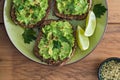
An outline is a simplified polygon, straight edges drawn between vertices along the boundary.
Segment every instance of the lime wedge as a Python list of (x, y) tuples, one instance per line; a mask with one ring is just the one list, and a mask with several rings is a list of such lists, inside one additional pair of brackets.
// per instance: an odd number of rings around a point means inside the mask
[(92, 36), (95, 30), (96, 26), (96, 17), (93, 11), (89, 11), (86, 21), (86, 27), (85, 32), (85, 36)]
[(89, 47), (89, 38), (88, 37), (84, 35), (84, 30), (79, 26), (78, 25), (76, 33), (76, 37), (78, 45), (79, 46), (81, 50), (87, 50)]

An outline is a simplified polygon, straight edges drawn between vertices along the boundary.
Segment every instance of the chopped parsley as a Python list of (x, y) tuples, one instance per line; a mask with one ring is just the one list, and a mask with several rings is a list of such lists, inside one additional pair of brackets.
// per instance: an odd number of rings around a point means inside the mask
[(25, 43), (30, 44), (30, 42), (31, 42), (36, 39), (36, 35), (35, 37), (36, 33), (33, 29), (28, 29), (27, 27), (24, 31), (24, 33), (22, 35)]
[(96, 4), (93, 9), (93, 11), (95, 14), (97, 18), (100, 18), (103, 14), (104, 16), (104, 13), (108, 10), (103, 6), (101, 5), (103, 4)]

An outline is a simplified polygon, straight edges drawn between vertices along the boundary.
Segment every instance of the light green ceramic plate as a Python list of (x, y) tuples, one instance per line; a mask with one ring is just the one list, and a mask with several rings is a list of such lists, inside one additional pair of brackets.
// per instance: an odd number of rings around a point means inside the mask
[[(6, 30), (10, 39), (17, 49), (24, 55), (28, 58), (36, 62), (44, 64), (46, 64), (42, 62), (37, 58), (35, 57), (33, 53), (33, 49), (35, 41), (34, 41), (29, 44), (25, 44), (23, 38), (22, 39), (22, 34), (24, 31), (24, 29), (17, 25), (15, 25), (11, 19), (10, 15), (10, 11), (11, 3), (12, 0), (5, 0), (4, 11), (4, 21)], [(75, 53), (74, 54), (74, 55), (67, 64), (73, 63), (79, 60), (80, 60), (86, 56), (93, 51), (101, 39), (104, 33), (106, 27), (107, 21), (107, 14), (108, 16), (107, 12), (99, 19), (97, 19), (97, 25), (96, 30), (93, 36), (91, 37), (90, 38), (90, 46), (88, 50), (84, 51), (82, 51), (78, 48), (77, 48)], [(85, 20), (79, 21), (71, 20), (73, 21), (70, 21), (74, 26), (79, 25), (85, 27)], [(106, 0), (93, 0), (93, 4), (92, 6), (96, 5), (94, 4), (98, 4), (100, 3), (107, 8), (107, 5)], [(56, 17), (50, 15), (49, 18), (50, 19), (56, 19)]]

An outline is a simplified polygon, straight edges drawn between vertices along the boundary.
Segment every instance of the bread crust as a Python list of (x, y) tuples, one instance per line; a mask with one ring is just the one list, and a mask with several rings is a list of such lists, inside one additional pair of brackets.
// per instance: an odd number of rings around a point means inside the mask
[[(49, 0), (48, 1), (48, 6), (49, 4), (47, 11), (46, 9), (46, 13), (45, 17), (44, 17), (39, 21), (35, 24), (27, 25), (23, 24), (25, 23), (21, 23), (15, 18), (17, 18), (15, 14), (15, 7), (13, 5), (11, 6), (11, 10), (10, 14), (11, 18), (14, 22), (16, 24), (22, 26), (20, 27), (28, 28), (32, 28), (37, 26), (44, 22), (44, 21), (48, 15), (50, 11), (51, 6), (51, 2), (53, 1)], [(13, 4), (15, 3), (11, 3)]]
[[(36, 40), (35, 45), (33, 51), (33, 52), (37, 58), (38, 58), (43, 62), (47, 63), (49, 65), (56, 65), (54, 66), (59, 65), (64, 65), (70, 58), (67, 58), (61, 61), (62, 60), (59, 60), (55, 62), (54, 60), (50, 59), (45, 59), (41, 56), (39, 54), (39, 50), (38, 45), (40, 41), (41, 37), (42, 39), (42, 34), (43, 34), (41, 30)], [(44, 27), (44, 26), (49, 24), (53, 21), (57, 21), (55, 20), (48, 20), (46, 21), (42, 24), (40, 28)], [(72, 49), (72, 53), (71, 56), (72, 58), (72, 56), (75, 51), (76, 46), (75, 43)], [(73, 34), (74, 34), (74, 33), (73, 32)], [(76, 41), (75, 40), (75, 42), (76, 42)]]
[(92, 4), (92, 0), (88, 0), (89, 6), (88, 10), (85, 14), (79, 15), (68, 15), (59, 13), (58, 9), (57, 8), (56, 0), (54, 0), (54, 14), (59, 17), (62, 18), (70, 20), (73, 19), (77, 20), (81, 20), (86, 18), (89, 10), (90, 10)]

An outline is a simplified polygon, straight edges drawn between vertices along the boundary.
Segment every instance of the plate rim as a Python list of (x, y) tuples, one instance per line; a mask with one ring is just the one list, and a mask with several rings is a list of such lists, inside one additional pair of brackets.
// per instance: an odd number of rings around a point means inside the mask
[[(33, 59), (30, 59), (32, 58), (28, 56), (23, 53), (23, 51), (16, 47), (16, 45), (12, 40), (10, 37), (10, 35), (8, 33), (8, 29), (5, 27), (7, 26), (5, 22), (6, 22), (5, 19), (5, 15), (4, 17), (5, 12), (5, 8), (7, 3), (7, 0), (4, 1), (3, 12), (3, 20), (5, 28), (7, 35), (8, 36), (10, 41), (15, 48), (26, 58), (29, 59), (29, 60), (42, 65), (49, 66), (47, 64), (41, 61), (42, 60), (37, 61)], [(91, 52), (88, 53), (83, 57), (77, 60), (72, 62), (73, 63), (67, 63), (63, 66), (74, 64), (80, 61), (81, 60), (82, 60), (95, 50), (98, 45), (99, 43), (100, 45), (101, 40), (102, 40), (107, 29), (108, 21), (108, 5), (107, 0), (105, 0), (105, 4), (107, 9), (106, 14), (106, 21), (105, 19), (106, 22), (104, 26), (105, 27), (103, 33), (102, 33), (100, 38), (98, 42), (96, 43), (95, 48), (94, 46), (92, 50), (89, 51)]]

